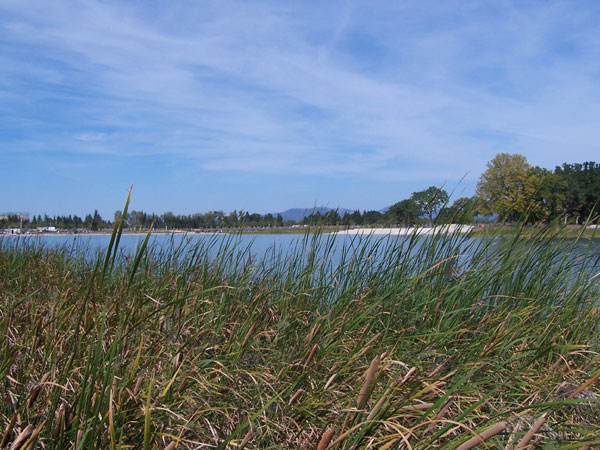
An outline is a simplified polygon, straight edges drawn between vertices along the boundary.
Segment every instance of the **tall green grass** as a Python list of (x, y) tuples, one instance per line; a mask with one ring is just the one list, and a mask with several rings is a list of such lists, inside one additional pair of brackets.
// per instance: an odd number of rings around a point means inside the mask
[(0, 447), (39, 448), (419, 448), (527, 448), (533, 444), (553, 448), (577, 448), (600, 443), (600, 404), (597, 399), (600, 364), (598, 331), (600, 304), (597, 248), (590, 240), (561, 238), (552, 228), (540, 229), (536, 236), (523, 239), (518, 228), (512, 237), (477, 239), (449, 233), (401, 238), (357, 237), (343, 249), (335, 235), (307, 234), (289, 250), (273, 247), (259, 258), (233, 237), (157, 247), (144, 240), (133, 256), (120, 255), (118, 249), (122, 228), (117, 220), (108, 252), (92, 260), (72, 248), (48, 249), (25, 242), (0, 246), (0, 420), (4, 432)]

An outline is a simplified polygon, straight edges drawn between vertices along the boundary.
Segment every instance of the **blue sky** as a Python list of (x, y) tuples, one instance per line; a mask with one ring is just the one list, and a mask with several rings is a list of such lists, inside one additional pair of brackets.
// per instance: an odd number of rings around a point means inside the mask
[(329, 2), (125, 1), (0, 0), (0, 210), (55, 214), (83, 214), (96, 208), (106, 217), (121, 207), (130, 184), (134, 185), (132, 208), (158, 212), (192, 213), (216, 209), (267, 212), (317, 205), (362, 209), (381, 209), (433, 184), (470, 196), (486, 163), (499, 152), (522, 153), (530, 163), (550, 168), (565, 162), (600, 161), (600, 1), (333, 1)]

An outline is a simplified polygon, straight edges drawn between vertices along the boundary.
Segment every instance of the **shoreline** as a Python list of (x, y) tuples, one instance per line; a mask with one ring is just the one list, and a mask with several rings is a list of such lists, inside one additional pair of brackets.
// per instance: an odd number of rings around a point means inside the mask
[(445, 225), (430, 227), (389, 228), (358, 228), (333, 232), (331, 232), (340, 235), (391, 235), (396, 236), (419, 235), (430, 235), (438, 233), (454, 233), (469, 234), (475, 227), (470, 225), (466, 225), (448, 224), (450, 225)]
[[(243, 229), (227, 229), (206, 231), (184, 230), (153, 230), (151, 235), (204, 235), (208, 236), (244, 234), (257, 235), (263, 234), (272, 235), (292, 234), (299, 235), (319, 233), (355, 236), (357, 235), (402, 236), (416, 235), (421, 236), (443, 233), (471, 234), (473, 236), (487, 236), (491, 235), (500, 236), (511, 235), (515, 233), (515, 225), (488, 224), (484, 226), (478, 225), (470, 225), (449, 224), (430, 227), (364, 227), (350, 228), (338, 226), (319, 227), (256, 229), (251, 228)], [(23, 238), (57, 236), (65, 237), (90, 236), (111, 236), (113, 230), (101, 230), (103, 231), (74, 233), (65, 231), (56, 232), (16, 233), (17, 234), (0, 233), (0, 239), (4, 237), (10, 238), (19, 237)], [(559, 226), (552, 233), (557, 232), (568, 238), (575, 238), (600, 239), (600, 229), (595, 225), (582, 226), (568, 225), (563, 227)], [(540, 228), (535, 226), (524, 226), (520, 237), (527, 238), (536, 235)], [(124, 231), (122, 235), (139, 236), (146, 236), (148, 231)]]

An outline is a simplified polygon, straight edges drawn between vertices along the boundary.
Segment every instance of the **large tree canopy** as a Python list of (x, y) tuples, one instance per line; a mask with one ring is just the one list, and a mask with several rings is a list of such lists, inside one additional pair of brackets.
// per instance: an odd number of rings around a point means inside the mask
[(563, 178), (547, 169), (536, 166), (530, 169), (530, 181), (534, 187), (534, 190), (529, 209), (528, 220), (532, 222), (547, 221), (558, 216), (564, 212), (564, 206), (565, 194), (567, 187), (567, 181)]
[(433, 219), (443, 206), (447, 204), (449, 200), (449, 196), (445, 190), (434, 186), (432, 186), (422, 191), (414, 192), (410, 198), (417, 206), (422, 215), (424, 215), (428, 218), (430, 226), (433, 226)]
[(421, 212), (419, 208), (413, 200), (409, 199), (405, 199), (392, 205), (386, 212), (384, 219), (386, 223), (394, 225), (399, 224), (407, 227), (414, 225), (417, 221)]
[(432, 186), (422, 191), (413, 192), (410, 198), (398, 202), (390, 207), (386, 212), (384, 218), (384, 222), (390, 224), (400, 224), (404, 226), (410, 226), (416, 224), (421, 217), (426, 217), (431, 225), (433, 225), (433, 219), (439, 212), (443, 206), (447, 204), (449, 200), (449, 196), (445, 190)]
[(513, 220), (517, 219), (526, 213), (536, 188), (534, 180), (530, 175), (531, 167), (524, 156), (517, 154), (500, 153), (487, 163), (487, 169), (481, 176), (477, 184), (477, 195), (481, 201), (482, 210), (486, 213), (498, 215), (501, 220)]

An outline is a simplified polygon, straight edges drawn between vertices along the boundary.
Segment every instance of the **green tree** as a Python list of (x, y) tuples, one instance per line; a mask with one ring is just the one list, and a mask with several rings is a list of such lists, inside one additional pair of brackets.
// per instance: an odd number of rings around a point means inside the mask
[(364, 211), (362, 215), (362, 223), (366, 225), (371, 225), (376, 223), (382, 220), (383, 215), (381, 212), (374, 210), (370, 210), (368, 211)]
[(302, 225), (312, 225), (310, 226), (318, 225), (322, 224), (322, 217), (319, 211), (313, 212), (301, 219), (299, 222)]
[(91, 230), (96, 231), (98, 230), (101, 225), (102, 227), (102, 219), (100, 215), (96, 209), (92, 218), (91, 225)]
[[(226, 222), (228, 227), (237, 227), (239, 224), (239, 219), (238, 212), (235, 210), (230, 212), (228, 216), (226, 218)], [(240, 211), (240, 215), (241, 217), (241, 213)]]
[(341, 218), (341, 222), (340, 223), (347, 226), (352, 225), (358, 225), (362, 224), (362, 216), (359, 210), (356, 210), (351, 213), (347, 213)]
[(486, 214), (497, 214), (502, 221), (516, 220), (526, 214), (532, 200), (536, 188), (535, 179), (530, 176), (530, 166), (523, 155), (516, 154), (500, 153), (487, 163), (487, 169), (481, 176), (477, 184), (476, 194), (481, 201), (482, 212)]
[(565, 182), (563, 209), (565, 216), (565, 220), (573, 220), (577, 223), (582, 223), (594, 209), (597, 214), (600, 203), (600, 163), (590, 162), (571, 164), (564, 163), (561, 167), (556, 167), (554, 173)]
[(341, 218), (337, 210), (329, 210), (324, 216), (324, 224), (327, 225), (337, 225), (341, 222)]
[(430, 187), (422, 191), (414, 192), (410, 198), (418, 208), (420, 212), (420, 215), (425, 215), (428, 219), (430, 227), (433, 226), (433, 219), (443, 206), (447, 204), (449, 200), (449, 196), (445, 190), (431, 185)]
[(262, 218), (262, 222), (263, 226), (267, 226), (272, 227), (275, 225), (275, 220), (274, 216), (270, 213), (268, 213)]
[(533, 222), (544, 221), (549, 221), (557, 217), (564, 212), (565, 195), (568, 188), (568, 182), (558, 175), (544, 168), (536, 166), (529, 170), (530, 181), (534, 188), (528, 214), (528, 219)]
[(413, 225), (416, 223), (421, 213), (421, 210), (414, 200), (410, 199), (406, 199), (392, 205), (384, 214), (384, 222), (395, 225), (396, 224), (400, 224), (406, 227)]

